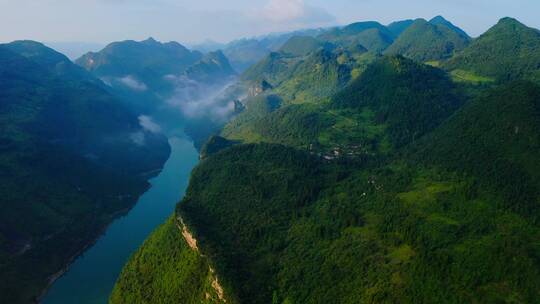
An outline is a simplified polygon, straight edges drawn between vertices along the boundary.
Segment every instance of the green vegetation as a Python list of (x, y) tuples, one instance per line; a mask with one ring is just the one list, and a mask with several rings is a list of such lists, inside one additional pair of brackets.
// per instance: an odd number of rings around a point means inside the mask
[(294, 66), (298, 62), (298, 58), (296, 57), (277, 52), (273, 52), (256, 64), (251, 67), (242, 74), (241, 78), (245, 81), (253, 81), (255, 82), (263, 80), (269, 81), (273, 86), (286, 78), (290, 68)]
[(290, 55), (297, 56), (304, 56), (321, 48), (325, 46), (322, 42), (313, 37), (307, 36), (294, 36), (286, 42), (280, 50), (282, 52)]
[(386, 124), (388, 133), (394, 145), (399, 146), (406, 144), (415, 140), (436, 127), (459, 107), (461, 103), (455, 88), (444, 72), (430, 66), (418, 64), (402, 57), (386, 57), (374, 63), (356, 80), (334, 98), (334, 106), (340, 108), (358, 108), (369, 107), (375, 114), (376, 123)]
[[(135, 113), (158, 117), (165, 128), (175, 128), (179, 121), (195, 124), (199, 122), (189, 115), (182, 115), (182, 112), (171, 110), (171, 103), (185, 102), (204, 98), (208, 92), (218, 90), (230, 82), (231, 78), (236, 75), (228, 60), (220, 50), (206, 54), (190, 50), (176, 42), (162, 43), (150, 38), (142, 42), (130, 41), (114, 42), (98, 52), (91, 52), (76, 60), (77, 64), (85, 69), (95, 77), (106, 83), (108, 90), (119, 96), (128, 108)], [(193, 140), (200, 141), (200, 137)], [(205, 134), (212, 131), (206, 130)], [(202, 140), (209, 138), (204, 136)]]
[(312, 103), (319, 102), (332, 95), (345, 86), (351, 78), (351, 65), (350, 60), (347, 55), (326, 50), (320, 50), (313, 53), (307, 58), (295, 66), (288, 74), (288, 78), (282, 81), (279, 86), (274, 91), (290, 103), (301, 103), (308, 102)]
[(220, 51), (216, 51), (205, 55), (201, 60), (197, 62), (186, 70), (186, 75), (191, 79), (205, 83), (219, 82), (230, 77), (235, 74), (234, 70), (233, 70), (224, 54)]
[(460, 28), (456, 26), (449, 21), (447, 20), (443, 17), (439, 15), (430, 20), (429, 23), (436, 25), (442, 25), (452, 30), (457, 33), (464, 38), (469, 39), (471, 39), (470, 38), (467, 33)]
[(201, 304), (222, 303), (212, 286), (212, 275), (207, 259), (188, 246), (183, 237), (177, 222), (174, 218), (170, 218), (167, 222), (157, 229), (144, 243), (141, 250), (135, 253), (123, 270), (111, 296), (110, 303), (115, 304), (131, 303), (135, 304), (144, 303), (172, 303)]
[(224, 54), (226, 55), (234, 69), (239, 72), (243, 72), (261, 60), (271, 52), (275, 52), (282, 48), (286, 43), (290, 39), (294, 37), (314, 37), (321, 33), (324, 30), (316, 29), (308, 29), (282, 34), (276, 34), (253, 38), (237, 40), (227, 44), (223, 49)]
[(164, 137), (146, 132), (139, 125), (137, 118), (121, 105), (120, 101), (109, 94), (100, 83), (81, 68), (73, 64), (64, 56), (36, 42), (24, 41), (0, 46), (0, 169), (0, 209), (0, 301), (4, 303), (31, 303), (41, 294), (52, 276), (62, 270), (70, 260), (88, 246), (114, 218), (129, 209), (147, 188), (148, 173), (160, 168), (169, 155), (169, 147)]
[(440, 302), (449, 303), (506, 301), (533, 302), (539, 295), (536, 286), (540, 282), (537, 262), (539, 227), (528, 220), (495, 204), (493, 193), (475, 183), (476, 179), (451, 172), (396, 163), (381, 166), (371, 162), (323, 163), (306, 154), (280, 146), (260, 144), (233, 147), (208, 159), (195, 170), (188, 195), (179, 206), (179, 212), (187, 219), (203, 249), (216, 264), (216, 269), (239, 303), (277, 303), (420, 302)]
[(237, 143), (234, 141), (228, 140), (220, 136), (212, 136), (205, 144), (202, 148), (200, 154), (200, 158), (203, 159), (212, 155), (222, 150), (232, 146)]
[(456, 82), (460, 82), (476, 84), (494, 83), (495, 79), (488, 77), (480, 76), (468, 71), (461, 70), (457, 69), (459, 70), (453, 70), (451, 73), (452, 79)]
[(444, 67), (450, 70), (462, 70), (471, 72), (477, 75), (493, 78), (500, 81), (508, 81), (523, 78), (533, 79), (537, 80), (538, 72), (540, 68), (540, 32), (535, 29), (529, 28), (514, 19), (508, 18), (502, 18), (499, 23), (478, 38), (473, 41), (470, 46), (444, 64)]
[(504, 194), (509, 208), (526, 216), (531, 216), (538, 222), (538, 191), (540, 184), (540, 164), (536, 155), (536, 151), (540, 146), (540, 87), (528, 82), (515, 82), (490, 90), (468, 104), (440, 128), (426, 139), (427, 145), (421, 145), (421, 151), (416, 152), (426, 161), (435, 162), (453, 170), (463, 170), (469, 174), (482, 175), (482, 181), (494, 191)]
[(344, 47), (349, 47), (352, 45), (360, 45), (364, 47), (368, 50), (377, 53), (382, 51), (392, 44), (394, 35), (389, 29), (377, 22), (360, 22), (358, 23), (354, 23), (343, 28), (331, 30), (320, 35), (318, 39), (325, 41)]
[(75, 62), (99, 77), (123, 77), (127, 75), (132, 75), (151, 86), (157, 81), (156, 76), (161, 77), (165, 75), (171, 74), (175, 75), (182, 72), (202, 58), (202, 54), (198, 52), (193, 52), (181, 45), (175, 42), (161, 43), (151, 38), (141, 42), (131, 41), (116, 42), (109, 45), (101, 51), (96, 53), (92, 52), (81, 57)]
[(406, 19), (408, 20), (405, 20), (393, 22), (387, 26), (388, 30), (393, 33), (395, 37), (397, 37), (402, 33), (411, 25), (414, 23), (414, 20), (410, 19)]
[(423, 19), (417, 19), (407, 28), (385, 52), (385, 54), (399, 54), (417, 61), (422, 62), (445, 59), (449, 58), (466, 47), (470, 41), (469, 37), (458, 32), (444, 23), (436, 23), (434, 24)]
[[(445, 60), (468, 43), (468, 36), (440, 16), (430, 21), (417, 21), (409, 27), (406, 21), (395, 28), (404, 30), (398, 40), (411, 38), (416, 31), (420, 41), (404, 55), (420, 61), (431, 61), (429, 65), (400, 56), (379, 57), (356, 46), (328, 50), (298, 57), (273, 54), (249, 71), (246, 81), (269, 80), (273, 85), (244, 101), (247, 109), (225, 127), (221, 137), (210, 142), (213, 152), (195, 169), (185, 198), (177, 207), (176, 214), (184, 219), (198, 241), (199, 247), (212, 263), (232, 303), (538, 303), (540, 296), (540, 214), (540, 85), (522, 80), (501, 85), (496, 77), (465, 69), (454, 69), (449, 73), (436, 67), (446, 65)], [(378, 27), (376, 23), (361, 23), (320, 34), (319, 40), (349, 41), (347, 37)], [(340, 65), (348, 69), (349, 76), (339, 83), (334, 73)], [(540, 67), (531, 67), (523, 76), (539, 75)], [(305, 77), (305, 71), (318, 71), (312, 67), (319, 67), (325, 73)], [(148, 276), (164, 271), (158, 266)]]

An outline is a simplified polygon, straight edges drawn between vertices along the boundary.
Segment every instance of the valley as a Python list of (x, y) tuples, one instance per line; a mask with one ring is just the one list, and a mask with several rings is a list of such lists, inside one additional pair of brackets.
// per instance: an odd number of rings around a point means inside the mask
[(180, 44), (153, 39), (116, 41), (73, 61), (41, 43), (24, 39), (0, 45), (0, 268), (0, 303), (86, 304), (215, 303), (240, 304), (397, 303), (537, 303), (540, 298), (540, 62), (540, 30), (505, 16), (476, 38), (442, 16), (388, 22), (366, 21), (243, 38), (227, 43)]

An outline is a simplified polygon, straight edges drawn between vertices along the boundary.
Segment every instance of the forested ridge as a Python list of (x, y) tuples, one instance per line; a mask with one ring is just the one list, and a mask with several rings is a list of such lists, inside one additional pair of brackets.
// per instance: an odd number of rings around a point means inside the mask
[[(128, 211), (149, 185), (147, 180), (160, 169), (170, 152), (166, 137), (143, 130), (135, 115), (124, 107), (116, 97), (107, 91), (104, 84), (57, 52), (33, 41), (19, 41), (0, 45), (0, 178), (0, 280), (0, 303), (34, 303), (54, 278), (65, 269), (66, 265), (94, 240), (113, 219)], [(135, 138), (144, 141), (145, 145), (134, 143)]]
[[(186, 197), (178, 204), (176, 215), (184, 220), (222, 282), (229, 303), (540, 303), (540, 283), (540, 85), (534, 76), (540, 69), (533, 61), (537, 53), (511, 60), (512, 49), (529, 50), (540, 41), (533, 30), (512, 19), (504, 19), (484, 35), (473, 40), (461, 30), (440, 16), (431, 20), (403, 21), (386, 27), (376, 22), (355, 23), (347, 27), (334, 29), (313, 38), (295, 39), (287, 47), (287, 52), (273, 52), (242, 75), (242, 84), (258, 88), (243, 101), (246, 108), (209, 141), (204, 149), (204, 158), (193, 173)], [(384, 34), (395, 43), (416, 46), (405, 50), (391, 44), (386, 52), (362, 46), (359, 35), (367, 30)], [(125, 279), (121, 278), (114, 299), (125, 299), (148, 290), (146, 284), (133, 284), (126, 288)], [(149, 262), (153, 270), (144, 275), (133, 263), (140, 260), (138, 252), (124, 270), (124, 275), (154, 276), (167, 270)], [(151, 260), (170, 248), (144, 245), (141, 249)], [(483, 57), (482, 68), (464, 63), (489, 48), (499, 50)], [(180, 291), (184, 285), (181, 271), (169, 278)], [(507, 31), (524, 34), (504, 36), (502, 41), (489, 38), (494, 33)], [(494, 73), (501, 62), (507, 64), (506, 75)], [(152, 292), (166, 292), (164, 286), (152, 285)], [(444, 48), (432, 48), (431, 39), (436, 39)], [(305, 49), (297, 46), (300, 41), (307, 44)]]

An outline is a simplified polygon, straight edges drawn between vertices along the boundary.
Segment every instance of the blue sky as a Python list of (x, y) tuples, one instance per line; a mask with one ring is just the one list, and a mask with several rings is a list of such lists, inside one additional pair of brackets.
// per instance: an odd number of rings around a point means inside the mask
[(5, 42), (18, 39), (26, 39), (67, 42), (71, 41), (104, 43), (112, 41), (130, 39), (140, 40), (150, 36), (165, 41), (174, 40), (186, 43), (200, 42), (208, 39), (224, 42), (237, 38), (296, 29), (346, 24), (356, 21), (376, 20), (386, 24), (394, 20), (419, 17), (428, 18), (441, 14), (474, 36), (481, 34), (502, 17), (507, 16), (515, 17), (529, 26), (540, 28), (540, 0), (350, 0), (157, 0), (0, 0), (0, 41)]

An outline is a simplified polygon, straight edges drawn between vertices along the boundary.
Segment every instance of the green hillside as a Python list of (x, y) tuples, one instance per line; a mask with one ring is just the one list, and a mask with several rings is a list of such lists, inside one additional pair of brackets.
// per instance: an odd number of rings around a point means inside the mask
[(297, 56), (304, 56), (321, 48), (325, 46), (325, 44), (313, 37), (307, 36), (295, 36), (290, 39), (281, 47), (280, 51), (286, 54)]
[(148, 172), (161, 168), (169, 153), (167, 141), (163, 136), (144, 131), (136, 117), (123, 107), (120, 101), (105, 91), (102, 84), (62, 55), (37, 42), (25, 41), (0, 46), (0, 126), (3, 131), (0, 137), (0, 209), (0, 282), (0, 300), (6, 303), (29, 303), (41, 294), (52, 276), (62, 270), (69, 261), (93, 241), (113, 218), (126, 211), (147, 188)]
[(529, 28), (513, 18), (503, 18), (493, 27), (472, 42), (470, 46), (444, 64), (444, 67), (450, 70), (454, 70), (467, 71), (480, 76), (495, 78), (500, 81), (507, 81), (521, 78), (525, 78), (537, 81), (540, 80), (540, 75), (538, 71), (540, 70), (540, 33), (537, 29)]
[(385, 126), (393, 144), (399, 146), (412, 142), (433, 129), (455, 111), (461, 104), (456, 88), (448, 77), (443, 71), (429, 66), (416, 63), (401, 56), (395, 57), (386, 57), (370, 65), (364, 73), (348, 87), (334, 97), (334, 106), (338, 108), (352, 108), (368, 110), (374, 113), (375, 123)]
[[(116, 304), (131, 303), (135, 304), (150, 303), (170, 303), (203, 304), (223, 303), (212, 286), (212, 276), (207, 259), (203, 257), (189, 246), (183, 237), (176, 219), (170, 218), (167, 222), (157, 229), (143, 244), (143, 249), (135, 254), (123, 271), (111, 297), (110, 304)], [(159, 272), (153, 271), (159, 268)]]
[(275, 52), (282, 48), (286, 43), (290, 39), (294, 37), (315, 37), (325, 30), (320, 29), (309, 29), (305, 30), (302, 30), (279, 34), (272, 34), (260, 37), (236, 40), (229, 43), (223, 47), (223, 51), (236, 71), (242, 73), (272, 52)]
[(464, 38), (469, 39), (470, 39), (469, 35), (463, 30), (441, 16), (440, 15), (433, 18), (428, 22), (435, 25), (441, 25), (446, 27), (449, 28), (457, 33)]
[(486, 185), (503, 194), (512, 205), (504, 206), (527, 216), (531, 216), (537, 222), (540, 208), (537, 202), (537, 192), (540, 188), (540, 161), (535, 153), (540, 146), (540, 87), (528, 82), (514, 82), (507, 85), (501, 86), (487, 92), (468, 104), (442, 127), (431, 135), (426, 141), (429, 145), (422, 145), (419, 152), (424, 161), (437, 163), (453, 170), (463, 170), (468, 173), (481, 177)]
[[(402, 55), (379, 56), (350, 45), (345, 47), (341, 38), (378, 27), (377, 23), (360, 23), (328, 31), (317, 39), (334, 43), (339, 47), (299, 56), (273, 53), (243, 75), (245, 83), (254, 84), (260, 89), (244, 100), (245, 110), (223, 128), (221, 135), (208, 142), (205, 157), (193, 172), (186, 196), (178, 205), (176, 215), (184, 220), (201, 251), (213, 266), (230, 303), (524, 303), (537, 303), (540, 296), (540, 156), (540, 85), (524, 80), (501, 84), (473, 71), (447, 71), (421, 62), (447, 59), (467, 46), (470, 38), (440, 16), (428, 22), (420, 19), (408, 27), (408, 22), (391, 26), (395, 32), (403, 31), (394, 44), (408, 45)], [(163, 250), (146, 244), (125, 269), (143, 281), (168, 271), (166, 267), (154, 266), (147, 274), (134, 269), (138, 254), (152, 250), (156, 256), (171, 250), (166, 244)], [(517, 40), (515, 49), (525, 49), (531, 45), (530, 40)], [(153, 290), (136, 283), (136, 292)], [(131, 282), (122, 277), (116, 286), (124, 286)], [(114, 301), (129, 299), (133, 293), (128, 292)], [(460, 54), (465, 54), (480, 40), (481, 36)], [(529, 73), (539, 72), (540, 67), (529, 66)], [(457, 78), (477, 78), (477, 83)], [(183, 290), (181, 279), (175, 289)], [(168, 290), (157, 286), (158, 293)], [(197, 283), (204, 275), (193, 278)]]
[[(256, 112), (258, 101), (248, 102), (248, 109), (225, 127), (223, 134), (231, 139), (252, 142), (266, 141), (300, 147), (307, 147), (311, 144), (325, 152), (337, 148), (355, 154), (386, 150), (404, 145), (417, 139), (437, 126), (456, 110), (462, 103), (461, 93), (442, 70), (416, 63), (411, 60), (399, 57), (383, 57), (370, 64), (364, 73), (345, 87), (348, 81), (342, 81), (341, 85), (330, 79), (312, 80), (306, 83), (320, 84), (311, 89), (307, 86), (288, 87), (287, 82), (298, 83), (297, 78), (292, 78), (273, 91), (279, 94), (289, 88), (297, 96), (306, 94), (316, 89), (324, 95), (323, 88), (330, 89), (337, 94), (325, 92), (329, 99), (317, 105), (306, 104), (286, 106), (276, 110)], [(282, 93), (286, 100), (292, 100)]]
[(298, 62), (298, 57), (277, 52), (273, 52), (257, 63), (249, 68), (241, 75), (241, 79), (244, 81), (258, 82), (264, 80), (268, 81), (273, 85), (275, 85), (286, 79), (291, 68), (295, 66)]
[(108, 76), (117, 77), (122, 77), (126, 75), (133, 75), (142, 80), (142, 81), (149, 80), (158, 75), (176, 74), (181, 72), (202, 58), (202, 54), (188, 50), (187, 48), (175, 42), (161, 43), (151, 38), (141, 42), (131, 41), (116, 42), (109, 45), (101, 51), (96, 53), (88, 53), (77, 60), (76, 63), (100, 77)]
[(388, 25), (387, 26), (388, 30), (393, 33), (395, 37), (397, 37), (411, 25), (414, 23), (414, 20), (408, 19), (406, 20), (405, 20), (393, 22)]
[(316, 102), (320, 101), (333, 94), (346, 85), (351, 78), (351, 71), (352, 63), (348, 62), (347, 54), (322, 49), (315, 52), (295, 65), (289, 72), (286, 79), (281, 82), (279, 86), (275, 88), (275, 91), (291, 103)]
[(451, 27), (444, 23), (436, 23), (434, 24), (423, 19), (417, 19), (407, 28), (385, 52), (385, 54), (399, 54), (417, 61), (422, 62), (441, 60), (450, 58), (457, 52), (461, 51), (469, 44), (470, 38), (461, 34)]
[(330, 42), (345, 47), (356, 44), (360, 44), (361, 45), (370, 51), (376, 52), (380, 52), (387, 48), (394, 41), (394, 34), (384, 26), (377, 22), (360, 22), (351, 24), (345, 27), (328, 31), (322, 34), (318, 38), (321, 40)]

